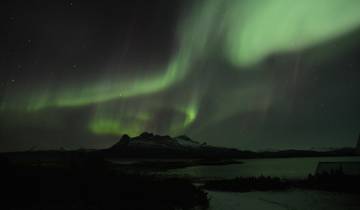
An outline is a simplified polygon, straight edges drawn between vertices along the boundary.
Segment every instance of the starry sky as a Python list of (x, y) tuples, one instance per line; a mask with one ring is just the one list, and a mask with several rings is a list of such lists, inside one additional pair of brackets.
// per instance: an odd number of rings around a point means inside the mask
[(298, 149), (321, 149), (354, 146), (360, 129), (360, 15), (360, 0), (304, 0), (300, 1), (278, 0), (201, 0), (197, 1), (173, 0), (82, 1), (78, 0), (9, 0), (1, 2), (0, 75), (0, 151), (13, 151), (33, 149), (51, 149), (104, 148), (116, 142), (122, 134), (137, 135), (145, 131), (175, 136), (185, 134), (200, 142), (206, 142), (213, 145), (255, 150)]

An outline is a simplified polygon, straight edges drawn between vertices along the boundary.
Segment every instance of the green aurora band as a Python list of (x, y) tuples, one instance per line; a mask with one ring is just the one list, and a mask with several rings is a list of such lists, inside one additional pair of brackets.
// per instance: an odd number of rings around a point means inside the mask
[(359, 27), (360, 17), (359, 9), (360, 7), (360, 1), (354, 0), (303, 0), (299, 1), (279, 0), (268, 0), (254, 1), (250, 0), (240, 1), (235, 0), (231, 1), (227, 1), (229, 7), (224, 18), (225, 24), (229, 26), (226, 35), (226, 51), (230, 61), (237, 65), (253, 65), (263, 60), (270, 55), (277, 53), (285, 53), (290, 51), (303, 50), (331, 40), (354, 30)]
[[(171, 103), (164, 103), (164, 96), (160, 93), (170, 91), (187, 92), (181, 89), (181, 84), (189, 83), (187, 79), (197, 71), (204, 71), (199, 63), (223, 56), (228, 63), (238, 70), (253, 69), (271, 55), (304, 50), (343, 36), (357, 29), (360, 25), (360, 0), (303, 0), (299, 1), (279, 0), (226, 0), (208, 0), (196, 2), (179, 23), (177, 33), (178, 46), (167, 65), (161, 71), (151, 75), (138, 75), (134, 76), (115, 74), (88, 82), (75, 84), (67, 83), (62, 87), (48, 87), (23, 91), (10, 90), (6, 93), (1, 105), (1, 111), (28, 112), (39, 112), (48, 109), (94, 106), (95, 110), (86, 126), (92, 133), (100, 135), (118, 135), (126, 133), (134, 136), (147, 129), (155, 129), (148, 125), (154, 122), (155, 112), (165, 108), (170, 109), (175, 113), (166, 132), (171, 134), (184, 132), (192, 126), (201, 112), (202, 94), (195, 94), (189, 97), (181, 98)], [(251, 88), (240, 89), (224, 99), (230, 102), (235, 97), (239, 97), (230, 108), (224, 108), (222, 104), (214, 116), (209, 118), (209, 124), (221, 120), (234, 114), (246, 110), (242, 104), (249, 103), (253, 109), (265, 109), (270, 106), (271, 100), (265, 97), (259, 105), (250, 103), (259, 91), (269, 91), (271, 87), (266, 86), (259, 88)], [(136, 100), (149, 96), (154, 96), (150, 99), (139, 100), (139, 105), (134, 108), (133, 103), (119, 108), (129, 100)], [(200, 88), (199, 81), (190, 79), (195, 89)]]

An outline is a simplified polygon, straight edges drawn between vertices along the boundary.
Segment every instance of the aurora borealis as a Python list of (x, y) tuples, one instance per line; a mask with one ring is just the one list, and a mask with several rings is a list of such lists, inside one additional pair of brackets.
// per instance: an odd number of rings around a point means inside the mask
[(318, 148), (353, 146), (360, 131), (360, 64), (359, 57), (360, 53), (360, 0), (307, 0), (299, 1), (277, 0), (231, 0), (173, 1), (151, 0), (90, 2), (86, 1), (19, 1), (7, 1), (2, 11), (3, 32), (7, 38), (1, 41), (1, 83), (0, 92), (1, 148), (5, 151), (28, 149), (35, 146), (40, 148), (79, 147), (101, 148), (114, 143), (122, 134), (137, 135), (145, 131), (173, 135), (186, 134), (199, 141), (218, 145), (243, 149)]

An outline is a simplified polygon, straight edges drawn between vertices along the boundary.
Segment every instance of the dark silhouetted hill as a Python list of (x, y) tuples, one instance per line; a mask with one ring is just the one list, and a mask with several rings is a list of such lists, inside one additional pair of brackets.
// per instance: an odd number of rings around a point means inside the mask
[(245, 152), (235, 149), (220, 147), (211, 146), (204, 143), (199, 143), (184, 135), (176, 137), (157, 135), (145, 132), (140, 135), (132, 138), (127, 135), (123, 135), (121, 139), (116, 144), (109, 148), (101, 151), (105, 156), (120, 157), (140, 157), (163, 158), (226, 158), (249, 157), (253, 156), (253, 152)]

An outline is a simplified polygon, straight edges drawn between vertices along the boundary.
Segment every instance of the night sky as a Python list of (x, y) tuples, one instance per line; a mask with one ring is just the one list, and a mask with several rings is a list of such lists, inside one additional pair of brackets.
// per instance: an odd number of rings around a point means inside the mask
[(198, 141), (214, 145), (256, 150), (275, 149), (318, 149), (355, 146), (360, 127), (360, 0), (303, 0), (299, 1), (279, 0), (226, 0), (180, 1), (158, 0), (98, 1), (58, 0), (54, 1), (10, 0), (1, 2), (0, 11), (1, 23), (0, 56), (0, 151), (12, 151), (34, 149), (51, 149), (104, 148), (116, 142), (122, 134), (137, 135), (145, 131), (175, 136), (185, 134)]

